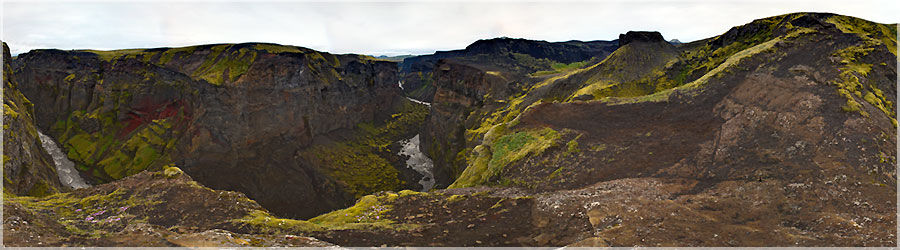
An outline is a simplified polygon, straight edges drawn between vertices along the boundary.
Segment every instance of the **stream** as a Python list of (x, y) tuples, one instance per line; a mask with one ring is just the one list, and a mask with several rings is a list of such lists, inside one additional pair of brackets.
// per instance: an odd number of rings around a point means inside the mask
[[(398, 155), (405, 156), (409, 156), (409, 158), (406, 162), (407, 167), (412, 169), (423, 175), (423, 177), (418, 183), (424, 187), (421, 191), (429, 191), (434, 187), (435, 183), (433, 175), (433, 161), (424, 154), (420, 149), (420, 135), (416, 134), (415, 136), (409, 139), (398, 141), (402, 146), (402, 148)], [(409, 100), (416, 103), (425, 105), (430, 107), (430, 103), (417, 100), (409, 97), (405, 97)]]
[(75, 164), (70, 160), (66, 156), (53, 140), (52, 138), (39, 131), (38, 131), (42, 146), (51, 156), (55, 164), (59, 180), (64, 185), (76, 189), (90, 187), (81, 177), (75, 168)]
[(401, 155), (409, 156), (409, 158), (406, 162), (407, 167), (416, 171), (423, 175), (423, 177), (418, 183), (424, 187), (421, 191), (428, 191), (432, 189), (435, 183), (433, 175), (433, 161), (420, 151), (419, 146), (420, 145), (419, 134), (418, 134), (409, 139), (400, 141), (403, 146), (401, 150), (398, 154)]

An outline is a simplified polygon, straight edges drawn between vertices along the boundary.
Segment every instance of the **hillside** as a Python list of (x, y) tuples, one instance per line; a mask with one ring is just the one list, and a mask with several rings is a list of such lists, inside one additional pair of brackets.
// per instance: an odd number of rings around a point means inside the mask
[[(57, 140), (93, 187), (71, 190), (63, 186), (36, 196), (27, 187), (4, 193), (4, 244), (14, 246), (370, 246), (664, 247), (797, 246), (886, 247), (897, 246), (897, 26), (827, 13), (794, 13), (758, 19), (710, 38), (687, 43), (669, 43), (659, 31), (630, 31), (611, 42), (551, 43), (503, 38), (479, 41), (462, 50), (408, 58), (398, 63), (357, 55), (334, 55), (298, 47), (267, 44), (226, 44), (173, 48), (97, 51), (38, 50), (20, 55), (10, 64), (14, 80), (4, 84), (25, 94), (12, 101), (34, 103), (33, 120), (13, 118), (12, 128), (43, 130)], [(3, 187), (53, 181), (52, 162), (40, 172), (5, 182)], [(408, 164), (411, 154), (428, 163), (436, 189), (417, 184), (429, 177)], [(406, 99), (413, 91), (433, 93), (428, 104)], [(28, 145), (36, 137), (28, 135), (3, 144)], [(407, 77), (418, 77), (424, 84), (411, 91)], [(14, 166), (31, 166), (17, 160)]]

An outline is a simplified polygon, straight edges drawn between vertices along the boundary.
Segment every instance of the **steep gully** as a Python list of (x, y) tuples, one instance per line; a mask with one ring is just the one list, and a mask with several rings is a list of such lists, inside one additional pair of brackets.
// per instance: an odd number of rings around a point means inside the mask
[[(401, 151), (397, 154), (403, 156), (408, 156), (409, 158), (406, 162), (407, 167), (414, 170), (423, 175), (423, 178), (418, 183), (423, 187), (421, 191), (429, 191), (435, 186), (435, 180), (433, 174), (433, 168), (434, 166), (433, 161), (420, 150), (420, 134), (417, 134), (409, 139), (399, 141), (399, 144), (403, 145)], [(418, 100), (409, 97), (405, 97), (409, 100), (416, 103), (425, 105), (431, 107), (430, 103)], [(403, 88), (402, 82), (398, 81), (398, 85), (402, 90)]]

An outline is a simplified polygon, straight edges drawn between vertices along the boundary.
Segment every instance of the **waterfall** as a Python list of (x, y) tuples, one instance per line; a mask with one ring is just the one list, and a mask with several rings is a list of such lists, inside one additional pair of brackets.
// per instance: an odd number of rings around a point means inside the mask
[(420, 151), (419, 147), (420, 143), (419, 136), (418, 134), (407, 140), (399, 141), (404, 146), (398, 154), (401, 155), (410, 156), (406, 163), (408, 168), (410, 168), (418, 172), (424, 176), (418, 183), (424, 187), (421, 191), (428, 191), (432, 189), (435, 183), (433, 175), (433, 161)]
[(42, 146), (51, 156), (54, 162), (60, 182), (66, 186), (76, 189), (90, 187), (81, 177), (75, 168), (75, 164), (70, 160), (66, 156), (53, 140), (53, 139), (43, 133), (38, 131)]

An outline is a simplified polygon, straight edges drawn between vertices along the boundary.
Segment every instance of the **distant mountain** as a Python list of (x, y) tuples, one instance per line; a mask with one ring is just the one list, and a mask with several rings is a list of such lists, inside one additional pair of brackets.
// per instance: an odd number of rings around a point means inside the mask
[(413, 55), (409, 54), (411, 55), (405, 55), (387, 56), (385, 55), (373, 56), (374, 58), (384, 60), (398, 62), (400, 62), (407, 58), (414, 57), (417, 55)]
[(577, 65), (599, 62), (617, 48), (617, 41), (584, 41), (550, 42), (502, 37), (477, 41), (461, 50), (445, 51), (439, 51), (432, 55), (425, 55), (406, 58), (400, 64), (402, 80), (405, 92), (414, 98), (430, 101), (434, 93), (434, 88), (432, 80), (434, 65), (443, 59), (450, 59), (498, 72), (508, 77), (520, 78), (530, 74), (553, 74), (565, 69), (570, 69)]

